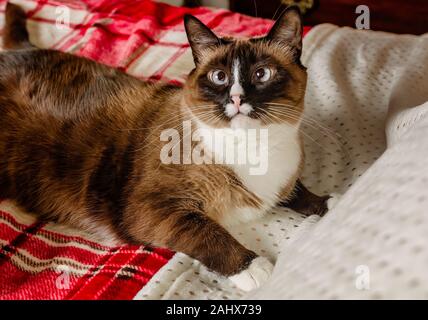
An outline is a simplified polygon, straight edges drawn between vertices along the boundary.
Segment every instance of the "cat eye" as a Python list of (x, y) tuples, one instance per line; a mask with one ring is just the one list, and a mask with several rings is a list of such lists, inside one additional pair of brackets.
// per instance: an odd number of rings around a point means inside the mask
[(229, 80), (228, 77), (228, 75), (222, 70), (221, 70), (217, 69), (219, 70), (214, 70), (209, 72), (208, 77), (210, 81), (217, 85), (227, 85)]
[(256, 81), (263, 82), (265, 82), (271, 79), (273, 73), (271, 69), (267, 67), (263, 67), (258, 69), (254, 72), (254, 77)]

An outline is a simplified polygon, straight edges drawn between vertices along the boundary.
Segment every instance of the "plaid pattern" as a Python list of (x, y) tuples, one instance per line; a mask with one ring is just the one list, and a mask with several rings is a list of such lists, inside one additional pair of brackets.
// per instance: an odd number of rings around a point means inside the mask
[(33, 217), (22, 212), (8, 201), (2, 201), (0, 205), (0, 299), (131, 299), (147, 282), (172, 256), (173, 252), (165, 249), (140, 246), (108, 246), (99, 244), (89, 240), (82, 234), (75, 230), (61, 230), (63, 227), (52, 224), (47, 225), (36, 221)]
[[(140, 79), (155, 81), (162, 81), (179, 84), (183, 82), (187, 73), (194, 67), (182, 22), (185, 13), (193, 14), (221, 35), (254, 36), (264, 34), (271, 24), (270, 20), (247, 17), (227, 11), (204, 8), (180, 8), (145, 0), (13, 0), (25, 10), (29, 19), (27, 25), (32, 43), (41, 48), (50, 48), (86, 57), (118, 68)], [(131, 299), (147, 282), (175, 253), (161, 248), (154, 249), (142, 246), (106, 246), (88, 240), (88, 235), (58, 225), (41, 223), (17, 208), (10, 201), (1, 201), (0, 206), (0, 299)], [(0, 27), (4, 24), (5, 0), (0, 0)]]

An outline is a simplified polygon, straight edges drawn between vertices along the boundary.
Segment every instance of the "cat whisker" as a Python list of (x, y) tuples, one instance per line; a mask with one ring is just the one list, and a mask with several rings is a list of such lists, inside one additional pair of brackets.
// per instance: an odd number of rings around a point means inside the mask
[[(168, 121), (161, 124), (157, 126), (142, 127), (134, 128), (121, 129), (119, 130), (128, 131), (139, 131), (143, 130), (152, 129), (158, 128), (164, 126), (165, 124), (170, 122), (180, 117), (182, 114), (180, 110), (177, 110), (177, 112), (175, 115), (175, 117), (168, 119)], [(205, 105), (193, 106), (193, 107), (204, 110), (203, 108), (207, 108), (205, 109), (208, 110), (212, 108), (216, 104), (208, 104), (210, 105)], [(187, 107), (189, 106), (185, 105), (183, 105)]]
[[(182, 112), (178, 111), (177, 112), (177, 113), (166, 121), (157, 126), (153, 126), (145, 128), (140, 128), (136, 130), (149, 130), (152, 132), (148, 134), (148, 135), (143, 141), (144, 144), (149, 138), (153, 137), (153, 135), (157, 134), (157, 131), (152, 129), (157, 129), (162, 127), (166, 127), (164, 128), (168, 130), (167, 125), (179, 120), (183, 116)], [(197, 111), (199, 112), (196, 112), (197, 115), (201, 114), (201, 115), (205, 112), (201, 110)], [(174, 129), (178, 129), (178, 127), (174, 127)]]
[[(350, 155), (348, 151), (344, 146), (344, 144), (340, 139), (341, 136), (337, 137), (334, 136), (327, 130), (322, 126), (317, 127), (312, 123), (305, 123), (304, 119), (302, 119), (302, 123), (306, 125), (312, 129), (316, 131), (321, 131), (322, 134), (327, 138), (331, 139), (335, 144), (344, 154), (347, 160), (348, 160), (350, 159)], [(269, 110), (269, 114), (273, 115), (274, 114), (281, 116), (286, 116), (291, 118), (292, 119), (297, 121), (297, 120), (301, 119), (301, 115), (296, 113), (294, 114), (287, 111), (289, 110)], [(303, 127), (301, 127), (301, 131), (309, 138), (308, 134), (303, 131)], [(317, 143), (319, 145), (311, 136), (310, 139)], [(322, 149), (326, 150), (323, 146)], [(277, 119), (280, 120), (279, 116)]]
[[(221, 116), (219, 115), (215, 115), (211, 112), (201, 111), (197, 111), (199, 112), (194, 113), (200, 120), (207, 121), (215, 121), (215, 123), (219, 122), (221, 120)], [(139, 151), (145, 148), (148, 148), (152, 146), (157, 140), (152, 141), (149, 145), (144, 145), (144, 141), (145, 142), (150, 138), (159, 133), (158, 131), (154, 132), (152, 131), (143, 141), (143, 147), (136, 150), (137, 151)], [(176, 129), (174, 130), (180, 131), (183, 127), (183, 123), (179, 123), (179, 125), (172, 128), (170, 129)], [(170, 120), (168, 121), (163, 123), (161, 126), (166, 124), (167, 123), (172, 121)], [(175, 116), (175, 118), (171, 120), (178, 120)], [(180, 143), (183, 138), (180, 134), (181, 139)], [(173, 148), (176, 147), (174, 144)]]
[[(270, 105), (273, 103), (266, 103), (264, 104), (268, 105), (269, 109), (274, 109), (278, 110), (285, 111), (297, 114), (297, 115), (301, 115), (301, 112), (293, 109), (288, 109), (284, 110), (284, 108), (279, 108), (279, 106), (294, 107), (294, 106), (287, 104), (281, 104), (275, 103), (274, 105)], [(340, 134), (336, 132), (332, 129), (324, 126), (320, 124), (317, 120), (311, 117), (304, 113), (303, 114), (303, 119), (306, 119), (304, 120), (312, 122), (315, 124), (333, 133), (338, 136), (342, 136)]]
[(276, 109), (271, 106), (267, 106), (271, 112), (275, 112), (282, 113), (286, 115), (288, 115), (292, 114), (298, 116), (304, 123), (313, 127), (316, 126), (325, 131), (326, 132), (328, 132), (333, 135), (337, 136), (338, 139), (343, 139), (343, 137), (338, 133), (332, 129), (323, 125), (318, 121), (304, 114), (303, 115), (299, 112), (295, 110), (286, 109), (280, 108)]
[[(301, 133), (317, 145), (325, 151), (328, 152), (330, 151), (325, 148), (325, 147), (316, 140), (313, 138), (308, 134), (302, 131), (301, 132)], [(268, 117), (273, 117), (277, 119), (278, 121), (282, 121), (282, 119), (272, 114), (267, 114)]]

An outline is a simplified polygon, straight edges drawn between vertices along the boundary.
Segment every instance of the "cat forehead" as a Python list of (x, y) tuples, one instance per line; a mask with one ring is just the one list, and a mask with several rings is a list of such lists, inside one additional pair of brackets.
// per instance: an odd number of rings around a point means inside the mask
[(277, 63), (285, 65), (292, 63), (292, 52), (286, 47), (281, 47), (273, 43), (261, 40), (263, 38), (242, 39), (222, 38), (222, 45), (208, 53), (204, 60), (205, 62), (203, 68), (211, 68), (215, 66), (222, 66), (228, 68), (232, 68), (235, 61), (251, 63), (265, 62), (275, 64)]

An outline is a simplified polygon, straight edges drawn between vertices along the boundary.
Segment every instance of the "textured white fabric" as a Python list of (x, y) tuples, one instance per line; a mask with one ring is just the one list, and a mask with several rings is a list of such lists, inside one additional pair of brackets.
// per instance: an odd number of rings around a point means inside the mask
[[(148, 283), (136, 296), (135, 299), (239, 299), (246, 293), (240, 290), (228, 279), (208, 271), (201, 263), (181, 253), (177, 253)], [(286, 209), (278, 208), (273, 211), (264, 218), (247, 224), (234, 227), (231, 232), (240, 242), (260, 255), (267, 257), (273, 262), (279, 253), (283, 242), (293, 241), (295, 235), (300, 234), (300, 230), (304, 229), (319, 220), (318, 216), (312, 216), (306, 219), (299, 214)]]
[[(377, 157), (376, 147), (382, 149), (381, 137), (385, 131), (387, 149), (382, 155), (346, 192), (334, 208), (315, 226), (303, 236), (284, 247), (275, 267), (274, 275), (264, 287), (249, 294), (247, 298), (277, 299), (298, 298), (322, 298), (361, 299), (428, 298), (428, 180), (428, 102), (428, 54), (428, 36), (400, 36), (382, 33), (354, 31), (350, 29), (324, 25), (313, 30), (306, 40), (305, 55), (304, 59), (309, 70), (308, 101), (309, 107), (319, 106), (322, 113), (331, 112), (328, 123), (337, 119), (343, 124), (342, 128), (335, 126), (347, 142), (346, 148), (350, 155), (352, 166), (358, 172), (363, 172), (364, 163), (356, 160), (369, 150)], [(331, 172), (344, 192), (347, 188), (346, 182), (341, 182), (342, 174)], [(321, 174), (323, 187), (332, 190), (331, 186)], [(330, 155), (322, 154), (323, 163), (332, 162)], [(344, 162), (340, 161), (340, 168), (348, 168)], [(353, 137), (352, 130), (356, 130), (357, 137)]]
[(279, 255), (272, 277), (264, 287), (246, 294), (233, 287), (230, 281), (209, 272), (198, 262), (180, 253), (164, 267), (136, 297), (145, 299), (174, 298), (224, 299), (244, 297), (254, 299), (317, 298), (428, 298), (428, 275), (425, 271), (428, 264), (428, 121), (424, 115), (428, 104), (422, 104), (428, 100), (428, 36), (401, 36), (379, 32), (361, 31), (329, 25), (321, 25), (312, 29), (304, 39), (303, 62), (308, 68), (309, 77), (306, 98), (306, 120), (304, 124), (306, 160), (303, 180), (310, 189), (318, 194), (339, 193), (343, 195), (332, 210), (318, 222), (316, 215), (305, 219), (294, 212), (278, 209), (261, 220), (237, 227), (231, 232), (246, 246), (273, 260)]

